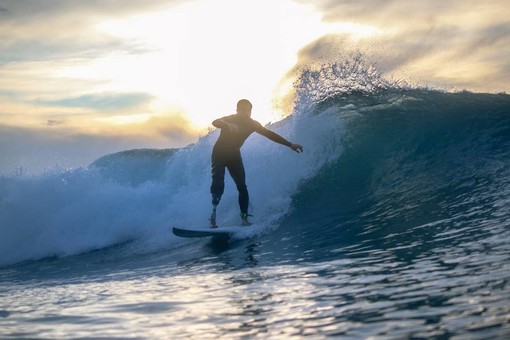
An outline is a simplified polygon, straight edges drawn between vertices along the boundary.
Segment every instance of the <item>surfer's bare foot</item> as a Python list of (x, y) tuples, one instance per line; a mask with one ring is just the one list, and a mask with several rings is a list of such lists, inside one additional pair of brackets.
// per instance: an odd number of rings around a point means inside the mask
[(216, 221), (211, 219), (209, 225), (210, 228), (216, 228), (218, 227), (216, 223)]

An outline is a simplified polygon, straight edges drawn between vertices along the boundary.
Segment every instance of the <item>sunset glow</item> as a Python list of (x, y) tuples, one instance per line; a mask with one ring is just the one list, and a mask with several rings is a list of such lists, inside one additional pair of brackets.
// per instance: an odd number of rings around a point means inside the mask
[(54, 72), (56, 77), (78, 79), (95, 83), (86, 90), (93, 92), (144, 92), (154, 96), (150, 112), (136, 112), (132, 118), (115, 116), (98, 120), (115, 123), (136, 122), (149, 113), (160, 114), (169, 108), (182, 110), (198, 130), (206, 128), (215, 117), (232, 113), (236, 101), (241, 98), (250, 98), (255, 106), (254, 115), (264, 123), (278, 118), (282, 113), (274, 112), (273, 105), (275, 87), (289, 69), (296, 63), (298, 50), (307, 43), (325, 34), (335, 32), (347, 32), (361, 36), (375, 34), (376, 30), (372, 27), (347, 23), (341, 24), (325, 24), (321, 22), (321, 16), (311, 5), (299, 5), (289, 1), (280, 1), (276, 4), (269, 1), (246, 1), (222, 0), (213, 2), (203, 1), (172, 6), (157, 12), (100, 22), (94, 27), (98, 32), (130, 43), (140, 53), (111, 53), (91, 61), (79, 62), (71, 66), (57, 67)]
[[(253, 0), (149, 0), (142, 2), (111, 1), (31, 2), (0, 0), (0, 128), (19, 136), (5, 139), (12, 145), (23, 143), (30, 146), (28, 152), (45, 142), (29, 142), (36, 137), (51, 143), (62, 135), (80, 145), (80, 138), (87, 136), (112, 149), (89, 151), (95, 156), (132, 147), (164, 148), (186, 146), (207, 133), (214, 118), (235, 113), (235, 103), (243, 97), (254, 103), (253, 117), (266, 125), (292, 113), (292, 96), (295, 78), (303, 68), (345, 62), (354, 55), (361, 55), (368, 65), (374, 65), (387, 79), (401, 79), (410, 83), (443, 89), (501, 92), (510, 90), (510, 65), (507, 57), (510, 44), (508, 32), (508, 4), (503, 0), (466, 7), (462, 0), (454, 0), (445, 5), (416, 1), (407, 2), (368, 0), (359, 1)], [(0, 162), (6, 164), (11, 161), (0, 154)], [(92, 156), (81, 164), (94, 160)]]

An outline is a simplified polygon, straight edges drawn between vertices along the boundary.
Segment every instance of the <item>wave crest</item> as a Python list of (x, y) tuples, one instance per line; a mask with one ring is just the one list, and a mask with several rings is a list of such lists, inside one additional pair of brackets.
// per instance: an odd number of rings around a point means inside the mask
[(321, 103), (336, 97), (354, 94), (371, 95), (375, 94), (383, 90), (389, 90), (416, 89), (408, 82), (401, 79), (386, 79), (376, 65), (368, 63), (360, 52), (358, 52), (338, 62), (316, 65), (308, 65), (299, 69), (297, 78), (294, 83), (294, 112), (307, 112), (312, 108)]

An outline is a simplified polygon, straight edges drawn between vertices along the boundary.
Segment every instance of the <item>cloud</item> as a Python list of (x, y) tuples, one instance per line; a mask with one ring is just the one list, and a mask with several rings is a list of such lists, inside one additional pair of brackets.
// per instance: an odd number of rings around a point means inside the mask
[(50, 0), (46, 1), (27, 0), (5, 2), (0, 8), (0, 61), (43, 60), (52, 57), (88, 56), (111, 52), (113, 50), (121, 50), (125, 53), (131, 50), (135, 53), (144, 48), (135, 42), (121, 40), (100, 32), (94, 27), (97, 22), (108, 19), (117, 19), (130, 15), (138, 14), (177, 4), (182, 1), (146, 0), (148, 1), (122, 0), (88, 1), (76, 0)]
[(43, 2), (36, 0), (26, 0), (22, 1), (13, 1), (5, 2), (0, 7), (10, 12), (15, 17), (19, 19), (32, 18), (36, 16), (54, 16), (60, 14), (66, 14), (78, 11), (87, 15), (92, 13), (106, 15), (122, 15), (132, 13), (138, 13), (145, 10), (153, 10), (158, 8), (165, 7), (173, 3), (179, 3), (179, 1), (157, 0), (145, 0), (141, 2), (138, 0), (110, 0), (94, 1), (72, 0), (47, 0)]
[(376, 28), (379, 33), (369, 38), (357, 39), (344, 34), (324, 36), (305, 47), (300, 53), (299, 67), (311, 63), (328, 63), (346, 57), (354, 51), (361, 52), (368, 61), (375, 63), (387, 75), (400, 77), (422, 85), (437, 87), (465, 89), (484, 92), (510, 91), (510, 15), (510, 6), (507, 1), (495, 0), (482, 2), (466, 0), (435, 1), (359, 0), (320, 0), (312, 2), (323, 14), (323, 20), (330, 22), (348, 22), (369, 25)]
[(150, 101), (154, 97), (145, 93), (121, 93), (117, 94), (113, 93), (100, 93), (98, 94), (91, 94), (74, 97), (69, 97), (56, 100), (41, 100), (35, 101), (36, 104), (41, 105), (57, 106), (64, 107), (91, 108), (106, 113), (112, 111), (135, 108)]
[(47, 121), (47, 125), (49, 126), (53, 126), (60, 125), (65, 123), (65, 120), (48, 119)]
[[(150, 71), (139, 69), (143, 63), (139, 61), (143, 56), (152, 52), (151, 48), (140, 41), (115, 37), (97, 28), (97, 24), (109, 19), (118, 20), (130, 15), (139, 15), (180, 4), (182, 0), (150, 0), (146, 1), (122, 0), (89, 1), (75, 0), (50, 0), (46, 1), (27, 0), (23, 1), (0, 1), (0, 97), (0, 123), (32, 128), (41, 125), (55, 126), (54, 122), (69, 126), (84, 125), (90, 127), (92, 121), (98, 117), (143, 114), (147, 115), (162, 114), (161, 107), (155, 112), (153, 105), (154, 96), (145, 84), (135, 83), (133, 73), (151, 75)], [(153, 78), (162, 75), (154, 73)]]
[(155, 113), (151, 108), (153, 101), (153, 96), (145, 93), (95, 93), (78, 96), (60, 97), (54, 97), (54, 95), (64, 95), (64, 92), (57, 92), (48, 98), (42, 94), (38, 95), (20, 92), (0, 92), (0, 124), (30, 127), (65, 125), (69, 127), (78, 127), (82, 130), (98, 130), (94, 125), (110, 123), (114, 125), (120, 121), (131, 122), (146, 120), (152, 116), (163, 113)]

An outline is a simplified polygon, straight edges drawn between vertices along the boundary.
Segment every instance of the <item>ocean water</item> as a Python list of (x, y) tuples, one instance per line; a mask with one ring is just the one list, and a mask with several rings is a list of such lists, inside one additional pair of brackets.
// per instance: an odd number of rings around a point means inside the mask
[[(453, 93), (392, 85), (373, 78), (360, 88), (331, 81), (334, 77), (314, 74), (303, 74), (294, 113), (269, 128), (304, 146), (306, 152), (298, 154), (253, 134), (243, 148), (254, 225), (239, 237), (226, 241), (178, 238), (170, 233), (172, 226), (205, 226), (210, 210), (210, 152), (219, 132), (215, 130), (189, 147), (177, 150), (135, 150), (104, 156), (86, 168), (50, 171), (39, 175), (5, 175), (0, 178), (0, 338), (107, 338), (140, 339), (188, 338), (268, 338), (313, 337), (397, 339), (408, 338), (501, 339), (510, 338), (510, 96), (502, 94)], [(239, 221), (235, 186), (227, 176), (225, 195), (218, 209), (219, 225), (235, 225)]]

